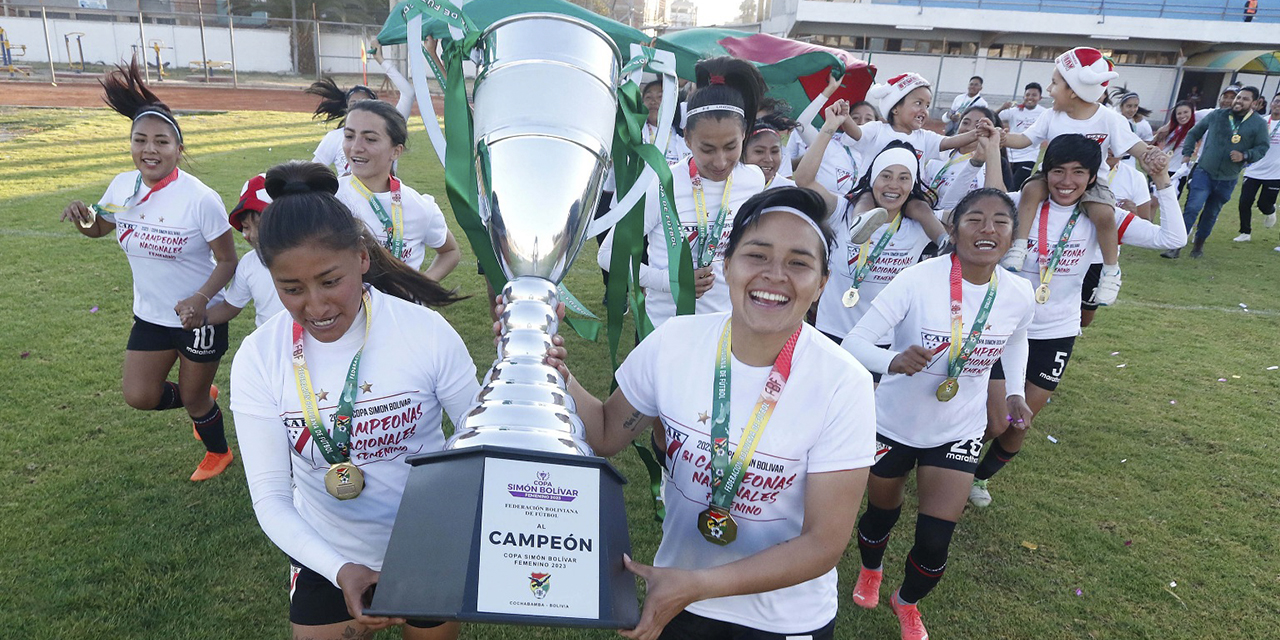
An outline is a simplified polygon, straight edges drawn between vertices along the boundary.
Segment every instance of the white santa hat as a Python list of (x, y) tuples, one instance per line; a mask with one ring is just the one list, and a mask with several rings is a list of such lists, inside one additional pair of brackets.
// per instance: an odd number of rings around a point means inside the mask
[(887, 168), (895, 165), (904, 167), (911, 173), (912, 183), (916, 181), (919, 168), (919, 160), (913, 151), (904, 147), (893, 147), (884, 150), (876, 156), (869, 172), (872, 180)]
[(1085, 102), (1096, 102), (1102, 95), (1109, 81), (1119, 78), (1119, 74), (1113, 71), (1114, 66), (1099, 50), (1085, 47), (1078, 47), (1068, 51), (1057, 58), (1055, 62), (1055, 67), (1065, 80), (1070, 88)]
[(896, 105), (912, 91), (921, 87), (929, 87), (930, 83), (923, 77), (915, 73), (909, 72), (890, 78), (886, 84), (874, 84), (866, 93), (866, 99), (876, 105), (879, 112), (886, 120), (891, 121), (891, 110)]

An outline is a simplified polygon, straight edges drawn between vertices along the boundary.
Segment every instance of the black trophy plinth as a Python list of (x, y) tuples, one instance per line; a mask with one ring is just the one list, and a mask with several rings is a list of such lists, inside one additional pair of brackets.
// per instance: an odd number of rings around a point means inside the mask
[(366, 615), (525, 625), (633, 629), (640, 617), (634, 576), (625, 570), (622, 558), (631, 551), (622, 488), (626, 481), (604, 458), (547, 453), (487, 445), (409, 457), (408, 462), (413, 465), (394, 526), (375, 595)]

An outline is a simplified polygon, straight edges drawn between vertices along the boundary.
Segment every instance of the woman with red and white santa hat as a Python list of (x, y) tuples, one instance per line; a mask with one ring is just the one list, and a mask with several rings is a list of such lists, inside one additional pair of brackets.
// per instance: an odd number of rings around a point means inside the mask
[[(995, 132), (990, 120), (983, 120), (978, 127), (964, 134), (946, 137), (924, 128), (933, 97), (929, 82), (921, 75), (909, 72), (890, 79), (887, 83), (874, 85), (867, 91), (867, 100), (876, 105), (885, 120), (860, 125), (851, 119), (845, 119), (842, 124), (843, 131), (848, 134), (841, 143), (854, 148), (862, 158), (875, 158), (893, 139), (911, 143), (921, 163), (941, 157), (941, 152), (964, 147)], [(923, 226), (929, 238), (941, 245), (947, 238), (946, 231), (931, 209), (922, 202), (914, 202), (904, 209), (904, 216)], [(854, 214), (860, 214), (875, 208), (869, 196), (863, 196), (855, 203)]]
[[(62, 220), (73, 220), (81, 234), (95, 239), (113, 232), (131, 264), (134, 285), (133, 324), (125, 350), (122, 383), (123, 399), (132, 407), (145, 410), (186, 409), (207, 452), (190, 479), (198, 482), (221, 474), (233, 459), (225, 438), (222, 414), (214, 398), (213, 379), (229, 343), (226, 323), (185, 327), (182, 320), (222, 301), (222, 289), (236, 271), (237, 260), (232, 232), (219, 194), (177, 167), (184, 150), (183, 134), (172, 111), (147, 88), (135, 59), (128, 67), (116, 67), (102, 82), (108, 106), (131, 120), (131, 153), (136, 170), (118, 174), (95, 206), (74, 200), (63, 212)], [(166, 379), (176, 360), (179, 366), (177, 384)]]

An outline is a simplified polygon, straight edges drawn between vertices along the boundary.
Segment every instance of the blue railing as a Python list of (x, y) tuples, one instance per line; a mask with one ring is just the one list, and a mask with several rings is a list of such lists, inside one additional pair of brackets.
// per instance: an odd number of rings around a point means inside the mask
[[(1239, 22), (1245, 22), (1245, 0), (997, 0), (870, 0), (875, 4), (893, 4), (926, 8), (930, 7), (1005, 10), (1094, 15), (1102, 17), (1111, 16)], [(1275, 1), (1260, 0), (1257, 4), (1271, 6), (1259, 6), (1253, 17), (1254, 22), (1280, 23), (1280, 8), (1275, 7)]]

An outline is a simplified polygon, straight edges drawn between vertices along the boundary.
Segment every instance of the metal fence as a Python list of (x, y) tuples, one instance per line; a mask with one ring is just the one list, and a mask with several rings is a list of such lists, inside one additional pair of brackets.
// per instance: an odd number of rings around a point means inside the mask
[[(313, 4), (299, 5), (299, 19), (272, 17), (262, 13), (246, 16), (227, 14), (226, 7), (236, 1), (199, 0), (196, 12), (129, 11), (20, 4), (0, 0), (0, 27), (16, 52), (15, 66), (41, 69), (46, 63), (50, 74), (83, 72), (85, 64), (109, 65), (138, 56), (148, 75), (186, 73), (189, 79), (238, 84), (240, 73), (253, 72), (314, 76), (325, 74), (357, 74), (361, 72), (361, 50), (377, 36), (382, 25), (345, 23), (316, 19)], [(403, 46), (385, 50), (384, 57), (403, 65), (405, 55)]]

